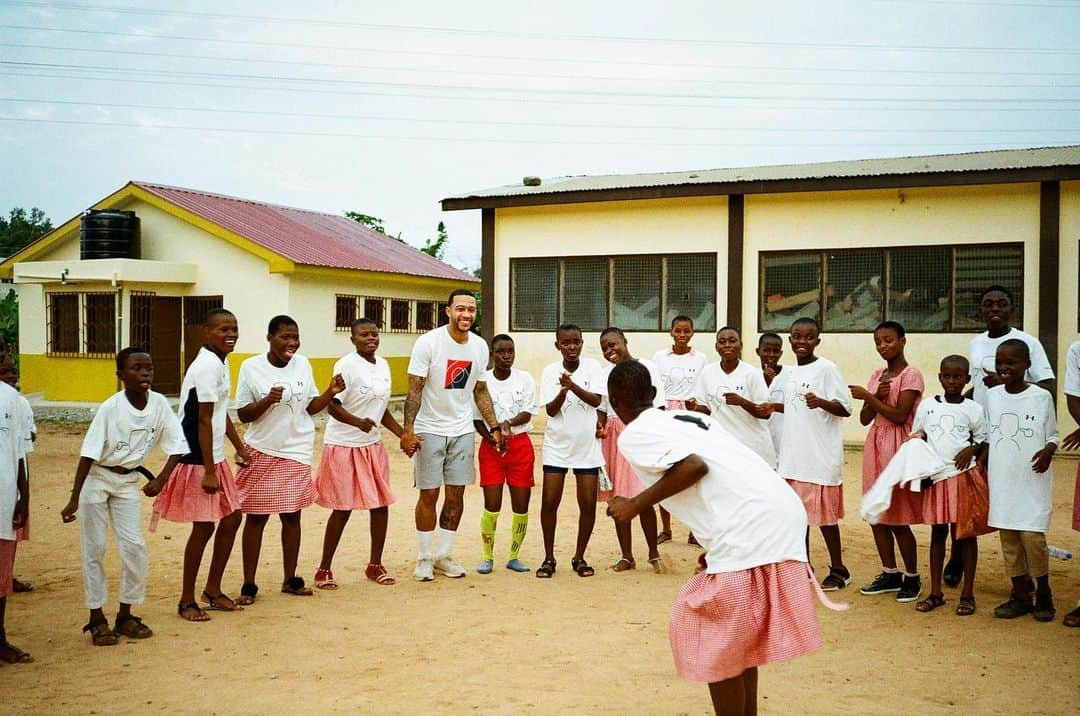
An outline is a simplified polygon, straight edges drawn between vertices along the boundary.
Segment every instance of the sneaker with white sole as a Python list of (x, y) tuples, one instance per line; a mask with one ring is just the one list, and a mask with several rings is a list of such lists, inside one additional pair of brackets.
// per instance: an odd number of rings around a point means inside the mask
[(859, 592), (864, 595), (872, 595), (895, 592), (899, 592), (903, 585), (903, 575), (899, 572), (890, 573), (884, 571), (878, 574), (871, 583), (862, 587)]
[(426, 582), (434, 580), (433, 561), (430, 557), (426, 558), (418, 558), (414, 572), (414, 576), (417, 581)]
[(896, 596), (896, 601), (900, 603), (906, 603), (916, 601), (921, 594), (922, 586), (920, 577), (918, 575), (911, 577), (904, 576), (902, 579), (902, 585)]
[(434, 563), (434, 570), (437, 571), (450, 578), (460, 578), (466, 576), (466, 570), (450, 556), (448, 555), (437, 558)]

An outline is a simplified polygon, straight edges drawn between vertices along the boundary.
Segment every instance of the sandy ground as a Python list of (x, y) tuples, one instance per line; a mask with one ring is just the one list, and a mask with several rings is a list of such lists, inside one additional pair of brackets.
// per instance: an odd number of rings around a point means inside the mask
[[(260, 570), (261, 594), (258, 603), (237, 614), (214, 613), (211, 623), (186, 624), (175, 613), (187, 526), (165, 523), (150, 536), (151, 572), (148, 601), (136, 610), (155, 631), (153, 639), (94, 649), (79, 629), (85, 621), (77, 528), (60, 522), (85, 426), (43, 425), (32, 461), (32, 540), (19, 548), (16, 576), (33, 582), (35, 591), (9, 598), (7, 626), (11, 640), (34, 654), (35, 664), (0, 667), (0, 713), (100, 713), (161, 711), (206, 713), (353, 712), (407, 713), (590, 713), (709, 714), (707, 688), (675, 677), (667, 637), (667, 614), (674, 595), (690, 575), (697, 550), (686, 545), (686, 530), (676, 524), (676, 542), (661, 547), (673, 570), (662, 576), (643, 569), (618, 575), (605, 568), (619, 556), (610, 519), (599, 517), (588, 555), (599, 574), (583, 580), (568, 570), (577, 512), (569, 479), (557, 539), (558, 573), (545, 582), (499, 568), (491, 575), (421, 584), (410, 578), (415, 550), (410, 466), (397, 450), (391, 451), (393, 482), (399, 501), (393, 508), (385, 562), (400, 583), (390, 588), (363, 580), (369, 541), (366, 515), (358, 513), (348, 527), (334, 567), (342, 589), (302, 599), (277, 593), (281, 560), (276, 523), (267, 528)], [(1056, 623), (1040, 624), (1029, 618), (1008, 622), (992, 619), (992, 608), (1008, 596), (997, 537), (983, 537), (977, 589), (978, 614), (962, 619), (952, 614), (958, 592), (947, 589), (948, 606), (925, 616), (887, 596), (863, 597), (855, 589), (878, 571), (870, 529), (851, 513), (842, 526), (847, 560), (856, 582), (838, 596), (852, 605), (847, 613), (819, 610), (825, 642), (821, 651), (795, 661), (761, 670), (761, 713), (962, 714), (1075, 713), (1080, 699), (1080, 630), (1063, 628), (1059, 619), (1080, 597), (1080, 561), (1051, 560), (1051, 577), (1059, 612)], [(1060, 459), (1056, 462), (1055, 515), (1049, 541), (1080, 554), (1080, 534), (1069, 529), (1075, 461)], [(480, 557), (480, 490), (470, 487), (455, 554), (470, 569)], [(305, 513), (301, 568), (309, 582), (317, 563), (327, 511), (314, 507)], [(538, 492), (522, 558), (535, 568), (542, 556)], [(847, 505), (857, 506), (859, 453), (846, 455)], [(226, 574), (227, 589), (237, 595), (241, 581), (239, 542)], [(496, 556), (506, 554), (509, 499), (497, 535)], [(811, 555), (820, 566), (825, 563), (820, 538), (814, 537)], [(111, 551), (109, 566), (114, 596), (119, 564)], [(929, 528), (920, 528), (920, 560), (925, 560)], [(636, 533), (639, 559), (645, 556), (640, 533)]]

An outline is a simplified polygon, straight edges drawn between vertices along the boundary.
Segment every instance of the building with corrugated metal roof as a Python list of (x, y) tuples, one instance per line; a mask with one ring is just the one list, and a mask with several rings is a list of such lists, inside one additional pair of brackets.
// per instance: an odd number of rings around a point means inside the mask
[(301, 327), (302, 353), (310, 357), (318, 384), (326, 385), (336, 358), (350, 351), (350, 322), (364, 315), (379, 322), (382, 334), (380, 353), (391, 363), (394, 393), (405, 392), (408, 357), (416, 337), (446, 320), (442, 308), (451, 289), (477, 286), (477, 279), (416, 249), (344, 217), (159, 184), (132, 181), (90, 208), (94, 218), (138, 221), (131, 242), (101, 242), (91, 231), (82, 231), (83, 215), (77, 216), (0, 263), (0, 277), (13, 279), (20, 300), (19, 350), (22, 390), (55, 401), (101, 401), (117, 389), (113, 355), (126, 344), (149, 347), (155, 362), (155, 389), (167, 394), (178, 392), (182, 373), (202, 345), (201, 320), (208, 309), (225, 306), (237, 316), (241, 336), (229, 363), (235, 377), (242, 359), (265, 350), (268, 319), (280, 313), (292, 316)]
[[(937, 391), (938, 360), (949, 353), (967, 354), (970, 338), (985, 328), (978, 315), (982, 289), (991, 284), (1004, 284), (1016, 297), (1013, 324), (1040, 338), (1060, 377), (1066, 349), (1078, 332), (1078, 258), (1080, 246), (1080, 145), (945, 155), (647, 174), (529, 178), (520, 183), (443, 198), (443, 210), (482, 210), (483, 311), (490, 330), (514, 335), (521, 367), (535, 373), (558, 356), (552, 346), (554, 327), (567, 321), (584, 327), (587, 353), (599, 358), (598, 331), (610, 324), (626, 330), (633, 355), (647, 357), (669, 344), (669, 322), (678, 313), (693, 317), (699, 334), (694, 345), (715, 360), (712, 334), (725, 323), (743, 330), (745, 360), (757, 363), (752, 349), (763, 331), (785, 333), (794, 318), (809, 314), (824, 326), (820, 354), (837, 362), (847, 382), (864, 384), (879, 362), (870, 333), (881, 320), (898, 320), (909, 330), (907, 356), (927, 377), (929, 395)], [(857, 420), (848, 420), (847, 437), (853, 441), (863, 434)]]

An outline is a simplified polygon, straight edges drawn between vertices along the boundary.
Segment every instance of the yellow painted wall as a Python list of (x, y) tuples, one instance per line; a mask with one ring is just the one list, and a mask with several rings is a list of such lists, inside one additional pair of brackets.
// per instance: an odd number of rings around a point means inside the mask
[[(717, 325), (722, 325), (726, 317), (727, 197), (696, 198), (609, 202), (500, 209), (495, 212), (495, 332), (506, 332), (509, 327), (509, 307), (510, 259), (515, 257), (716, 252), (718, 256), (717, 277)], [(515, 332), (516, 365), (538, 377), (544, 366), (559, 359), (552, 332)], [(671, 342), (666, 333), (635, 333), (628, 335), (630, 351), (636, 356), (647, 357)], [(599, 332), (584, 334), (585, 347), (583, 355), (605, 362), (599, 351)], [(698, 340), (698, 347), (711, 350), (713, 339)]]
[(103, 358), (50, 358), (43, 355), (20, 354), (21, 391), (25, 394), (43, 393), (45, 400), (101, 402), (118, 390), (114, 359)]
[(1068, 412), (1063, 392), (1066, 352), (1071, 343), (1079, 339), (1078, 322), (1080, 311), (1080, 238), (1080, 181), (1061, 182), (1061, 203), (1059, 289), (1060, 300), (1059, 307), (1058, 343), (1059, 431), (1062, 436), (1076, 429), (1077, 425)]
[[(889, 247), (915, 245), (1009, 242), (1025, 242), (1024, 330), (1038, 333), (1038, 270), (1039, 184), (968, 187), (927, 188), (764, 195), (748, 195), (745, 199), (743, 321), (747, 360), (753, 357), (752, 346), (757, 340), (759, 252), (789, 249)], [(882, 364), (869, 333), (825, 333), (818, 353), (835, 362), (848, 384), (865, 384), (872, 370)], [(967, 355), (971, 334), (909, 334), (905, 356), (925, 375), (928, 395), (941, 391), (936, 378), (939, 359), (951, 353)], [(866, 431), (854, 417), (845, 422), (845, 440), (862, 441)], [(793, 360), (788, 349), (781, 362)], [(988, 275), (987, 284), (995, 281)]]

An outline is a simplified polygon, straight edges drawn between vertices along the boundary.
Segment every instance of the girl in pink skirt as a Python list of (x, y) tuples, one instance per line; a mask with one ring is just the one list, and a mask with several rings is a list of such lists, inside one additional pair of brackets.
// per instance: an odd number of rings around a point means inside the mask
[(210, 618), (195, 600), (194, 589), (203, 554), (211, 536), (215, 536), (211, 562), (202, 598), (212, 610), (235, 611), (243, 608), (221, 591), (221, 580), (241, 521), (240, 504), (233, 474), (225, 458), (223, 441), (226, 435), (235, 448), (237, 465), (248, 463), (247, 452), (228, 415), (231, 381), (225, 358), (234, 350), (238, 335), (237, 320), (229, 310), (218, 308), (207, 313), (203, 325), (205, 344), (187, 370), (181, 386), (179, 412), (184, 433), (191, 451), (164, 482), (152, 481), (143, 492), (151, 496), (157, 495), (150, 530), (154, 531), (159, 517), (172, 522), (192, 522), (192, 530), (185, 549), (181, 595), (177, 613), (187, 621), (206, 621)]
[[(1067, 350), (1066, 370), (1064, 381), (1064, 391), (1066, 398), (1068, 411), (1074, 422), (1080, 424), (1080, 341), (1074, 341)], [(1072, 522), (1072, 529), (1080, 532), (1080, 464), (1077, 465)], [(1080, 428), (1063, 437), (1062, 447), (1067, 450), (1072, 450), (1080, 448)], [(1064, 617), (1063, 623), (1069, 627), (1080, 627), (1080, 601), (1076, 607)]]
[[(916, 411), (911, 438), (926, 440), (940, 458), (954, 464), (957, 473), (976, 468), (972, 465), (984, 432), (983, 407), (962, 394), (970, 376), (968, 360), (964, 356), (950, 355), (941, 361), (938, 377), (945, 394), (922, 401)], [(923, 503), (925, 522), (932, 525), (930, 557), (931, 591), (929, 596), (915, 605), (918, 612), (929, 612), (945, 604), (942, 585), (947, 539), (951, 530), (955, 538), (958, 500), (957, 480), (955, 476), (935, 483), (926, 491)], [(973, 537), (955, 541), (955, 548), (963, 559), (964, 583), (956, 611), (957, 616), (970, 616), (975, 610), (973, 586), (978, 557), (977, 539)]]
[(342, 379), (345, 388), (330, 402), (329, 417), (324, 436), (324, 445), (315, 483), (315, 503), (333, 510), (326, 527), (321, 561), (314, 580), (317, 588), (328, 590), (339, 588), (332, 571), (332, 561), (344, 529), (354, 509), (364, 509), (370, 512), (370, 557), (364, 576), (380, 585), (391, 585), (396, 582), (381, 562), (388, 524), (388, 506), (396, 500), (389, 483), (389, 459), (381, 439), (380, 423), (400, 438), (403, 429), (388, 409), (391, 386), (391, 374), (387, 362), (376, 354), (380, 341), (378, 327), (372, 319), (360, 318), (351, 327), (351, 341), (356, 350), (342, 357), (334, 366), (333, 373)]
[[(598, 432), (607, 472), (613, 488), (609, 491), (599, 491), (598, 500), (608, 501), (615, 497), (633, 498), (644, 489), (644, 485), (618, 452), (617, 441), (624, 428), (623, 422), (609, 410), (607, 404), (602, 402), (598, 414)], [(635, 359), (630, 355), (624, 333), (617, 327), (608, 327), (601, 333), (600, 344), (603, 355), (613, 366), (624, 361)], [(666, 571), (658, 551), (658, 534), (656, 513), (651, 506), (640, 513), (640, 522), (649, 552), (648, 560), (655, 572), (660, 573)], [(632, 548), (632, 535), (630, 522), (616, 522), (615, 526), (622, 557), (610, 568), (617, 573), (636, 569)], [(648, 370), (656, 390), (656, 407), (665, 406), (662, 378), (658, 368), (651, 361), (639, 360)]]
[(820, 647), (821, 637), (814, 606), (815, 584), (807, 560), (804, 538), (808, 519), (799, 498), (771, 468), (709, 416), (682, 412), (666, 412), (653, 408), (654, 391), (648, 369), (633, 360), (616, 365), (608, 379), (609, 404), (626, 426), (618, 441), (618, 449), (647, 488), (632, 498), (612, 497), (606, 512), (618, 523), (628, 524), (636, 515), (662, 501), (671, 513), (690, 527), (703, 546), (702, 570), (681, 589), (670, 614), (669, 635), (677, 673), (688, 680), (707, 682), (716, 713), (756, 713), (759, 665), (795, 658)]
[[(908, 364), (904, 355), (906, 340), (903, 325), (893, 321), (885, 321), (878, 325), (873, 334), (877, 352), (887, 363), (874, 371), (866, 388), (856, 385), (849, 386), (853, 397), (864, 402), (859, 416), (862, 424), (871, 426), (864, 443), (862, 476), (864, 495), (910, 434), (916, 408), (924, 389), (924, 378), (916, 368)], [(915, 538), (910, 525), (923, 522), (923, 493), (897, 487), (893, 493), (891, 506), (872, 528), (876, 546), (882, 565), (882, 572), (869, 584), (860, 589), (861, 594), (868, 595), (896, 592), (898, 603), (916, 601), (921, 593), (921, 583), (917, 569), (917, 550)], [(897, 568), (895, 550), (898, 545), (904, 564), (904, 573)]]
[(244, 436), (251, 461), (238, 471), (236, 481), (243, 513), (247, 515), (242, 537), (244, 582), (238, 604), (253, 604), (259, 589), (255, 581), (264, 529), (271, 514), (278, 514), (281, 521), (284, 577), (281, 592), (292, 595), (310, 596), (313, 592), (296, 573), (301, 537), (301, 511), (312, 503), (314, 492), (311, 470), (315, 426), (312, 416), (323, 410), (345, 386), (337, 374), (326, 390), (319, 394), (309, 360), (297, 352), (300, 346), (299, 327), (291, 317), (279, 314), (270, 320), (268, 328), (269, 352), (248, 358), (240, 366), (236, 397), (238, 418), (249, 425)]

